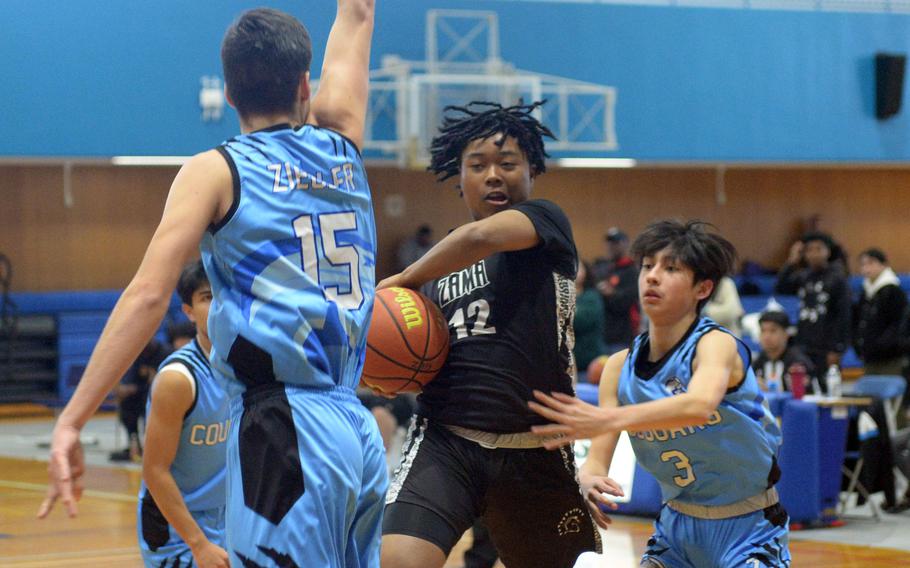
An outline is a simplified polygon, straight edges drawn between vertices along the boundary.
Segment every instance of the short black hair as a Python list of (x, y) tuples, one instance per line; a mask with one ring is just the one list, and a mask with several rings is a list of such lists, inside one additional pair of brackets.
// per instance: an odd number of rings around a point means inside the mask
[(556, 140), (554, 134), (533, 116), (533, 111), (547, 102), (540, 101), (527, 105), (521, 104), (505, 107), (497, 103), (474, 101), (463, 107), (457, 106), (449, 106), (444, 109), (445, 114), (438, 136), (434, 137), (431, 144), (431, 163), (428, 170), (436, 174), (439, 182), (460, 174), (462, 153), (471, 141), (486, 139), (499, 133), (504, 134), (497, 144), (502, 147), (507, 137), (515, 138), (531, 166), (534, 175), (546, 172), (545, 160), (548, 156), (544, 148), (543, 136)]
[(809, 242), (818, 241), (823, 243), (829, 250), (833, 250), (834, 246), (834, 240), (829, 234), (821, 231), (809, 231), (802, 235), (801, 240), (803, 244), (808, 244)]
[(177, 338), (183, 337), (191, 339), (195, 338), (197, 332), (195, 324), (190, 321), (183, 321), (181, 322), (172, 324), (167, 327), (166, 332), (168, 343), (173, 344)]
[(866, 256), (870, 258), (874, 259), (883, 264), (888, 264), (887, 256), (881, 249), (874, 247), (864, 250), (859, 256)]
[(639, 265), (645, 257), (653, 256), (665, 249), (669, 249), (671, 257), (691, 269), (694, 274), (694, 284), (710, 279), (715, 285), (710, 296), (700, 301), (697, 307), (699, 312), (716, 292), (721, 279), (732, 272), (736, 256), (735, 247), (726, 239), (717, 233), (707, 230), (714, 226), (699, 220), (692, 220), (685, 222), (677, 220), (662, 220), (650, 224), (635, 240), (631, 248), (631, 253)]
[(192, 305), (192, 298), (194, 293), (200, 288), (205, 285), (209, 285), (209, 280), (206, 274), (201, 260), (197, 260), (186, 265), (183, 269), (180, 275), (177, 286), (177, 292), (182, 302), (188, 305)]
[(312, 57), (312, 49), (310, 37), (305, 27), (293, 16), (277, 10), (266, 8), (257, 8), (243, 13), (228, 29), (222, 42), (221, 55), (226, 88), (240, 116), (265, 115), (292, 111), (301, 77), (309, 70)]
[(786, 312), (775, 310), (762, 312), (758, 320), (760, 325), (767, 322), (776, 324), (786, 330), (790, 327), (790, 319)]

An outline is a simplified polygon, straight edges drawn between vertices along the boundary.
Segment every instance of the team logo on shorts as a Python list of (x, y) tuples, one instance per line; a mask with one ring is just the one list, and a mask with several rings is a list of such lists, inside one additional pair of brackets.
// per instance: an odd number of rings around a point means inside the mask
[(686, 390), (681, 381), (676, 377), (672, 377), (665, 382), (664, 388), (672, 395), (677, 395), (686, 392)]
[(569, 534), (581, 532), (584, 511), (577, 507), (570, 510), (563, 515), (558, 525), (558, 530), (559, 536), (565, 536)]

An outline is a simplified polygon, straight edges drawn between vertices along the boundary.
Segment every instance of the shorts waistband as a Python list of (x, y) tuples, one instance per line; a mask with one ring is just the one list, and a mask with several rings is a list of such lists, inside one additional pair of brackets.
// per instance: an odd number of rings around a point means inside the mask
[(779, 496), (775, 486), (739, 502), (721, 506), (709, 506), (699, 505), (672, 500), (668, 501), (666, 505), (675, 511), (694, 517), (704, 519), (724, 519), (747, 514), (762, 510), (779, 502)]
[(278, 381), (265, 385), (248, 388), (241, 397), (245, 409), (258, 402), (285, 393), (288, 397), (297, 395), (308, 396), (324, 397), (343, 402), (352, 402), (360, 403), (353, 388), (342, 386), (320, 387), (309, 387), (278, 382)]
[(474, 442), (488, 449), (530, 449), (543, 447), (544, 442), (553, 437), (542, 437), (530, 432), (508, 433), (494, 433), (477, 430), (451, 425), (442, 425), (447, 429), (457, 436)]

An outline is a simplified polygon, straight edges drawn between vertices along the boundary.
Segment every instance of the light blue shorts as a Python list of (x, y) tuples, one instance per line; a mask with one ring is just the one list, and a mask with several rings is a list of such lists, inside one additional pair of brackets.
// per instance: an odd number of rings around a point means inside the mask
[(378, 567), (382, 514), (388, 482), (385, 454), (378, 428), (372, 415), (361, 403), (352, 389), (337, 387), (330, 389), (309, 389), (278, 383), (255, 392), (250, 391), (233, 402), (231, 432), (227, 444), (227, 546), (233, 566), (292, 566), (319, 568)]
[(778, 504), (750, 514), (723, 519), (702, 519), (680, 513), (664, 505), (655, 524), (655, 532), (649, 541), (641, 563), (642, 567), (670, 568), (786, 568), (790, 566), (788, 530), (789, 520), (783, 508)]

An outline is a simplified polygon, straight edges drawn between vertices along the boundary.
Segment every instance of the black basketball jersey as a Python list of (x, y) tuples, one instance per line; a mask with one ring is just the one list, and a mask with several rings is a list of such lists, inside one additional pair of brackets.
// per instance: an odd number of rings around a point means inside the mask
[(426, 386), (418, 399), (420, 414), (440, 423), (498, 433), (525, 432), (532, 425), (546, 423), (545, 419), (529, 410), (527, 403), (535, 389), (573, 394), (572, 380), (574, 365), (571, 350), (574, 339), (572, 326), (575, 308), (574, 279), (577, 267), (577, 254), (568, 218), (558, 206), (546, 200), (531, 200), (513, 206), (531, 220), (541, 240), (540, 244), (532, 249), (494, 254), (466, 268), (429, 283), (425, 290), (441, 309), (449, 324), (450, 348), (446, 364), (435, 379)]

